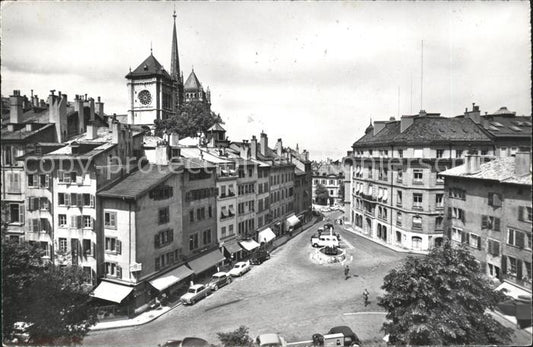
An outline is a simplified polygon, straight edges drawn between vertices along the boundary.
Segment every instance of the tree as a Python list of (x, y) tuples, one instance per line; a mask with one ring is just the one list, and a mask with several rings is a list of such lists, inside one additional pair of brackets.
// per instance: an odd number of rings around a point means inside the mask
[(329, 196), (329, 192), (327, 188), (323, 185), (322, 184), (318, 184), (315, 190), (316, 202), (321, 205), (327, 205), (328, 203)]
[(239, 328), (231, 332), (224, 333), (222, 332), (218, 332), (217, 335), (222, 344), (226, 347), (243, 346), (251, 346), (253, 341), (251, 337), (250, 337), (248, 333), (249, 331), (248, 327), (244, 326), (240, 326)]
[[(8, 342), (13, 339), (15, 331), (14, 322), (24, 322), (30, 324), (28, 331), (31, 343), (36, 344), (64, 345), (71, 343), (80, 343), (87, 333), (90, 326), (96, 323), (96, 316), (89, 306), (89, 292), (91, 288), (84, 283), (82, 269), (78, 267), (59, 268), (49, 263), (44, 263), (42, 259), (44, 252), (39, 246), (25, 242), (11, 241), (2, 236), (2, 297), (3, 339)], [(2, 221), (2, 234), (5, 234), (5, 223)]]
[(388, 322), (384, 323), (382, 330), (389, 335), (389, 343), (394, 344), (429, 345), (502, 344), (510, 340), (512, 330), (501, 325), (486, 312), (495, 308), (496, 304), (504, 299), (505, 295), (492, 289), (489, 282), (480, 271), (480, 267), (474, 258), (464, 246), (454, 247), (448, 242), (434, 249), (424, 258), (411, 257), (400, 267), (392, 270), (385, 276), (382, 288), (386, 291), (385, 297), (380, 298), (378, 304), (386, 309)]
[(166, 132), (173, 132), (178, 134), (180, 138), (189, 137), (196, 137), (200, 131), (204, 133), (216, 123), (222, 123), (221, 117), (210, 110), (209, 107), (200, 102), (191, 102), (182, 104), (178, 107), (178, 111), (176, 115), (164, 120), (154, 120), (156, 136), (160, 136)]

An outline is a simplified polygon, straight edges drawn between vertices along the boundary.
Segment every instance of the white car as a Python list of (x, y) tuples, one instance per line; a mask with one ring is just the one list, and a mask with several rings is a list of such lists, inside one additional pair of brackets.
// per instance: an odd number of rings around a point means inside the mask
[(192, 305), (198, 301), (206, 297), (211, 294), (211, 289), (208, 287), (202, 284), (196, 284), (191, 286), (188, 290), (180, 299), (183, 304), (187, 304)]
[(241, 276), (252, 269), (248, 261), (245, 262), (237, 262), (232, 269), (228, 272), (230, 276), (236, 277)]
[(268, 334), (263, 334), (258, 336), (255, 341), (255, 345), (259, 347), (283, 347), (287, 346), (285, 339), (277, 334), (271, 333), (266, 333)]

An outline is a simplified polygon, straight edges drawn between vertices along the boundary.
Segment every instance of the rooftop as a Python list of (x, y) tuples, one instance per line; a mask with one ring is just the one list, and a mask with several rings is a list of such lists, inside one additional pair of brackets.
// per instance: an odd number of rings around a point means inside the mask
[(150, 54), (134, 71), (130, 71), (125, 77), (130, 79), (135, 78), (139, 78), (152, 76), (156, 75), (164, 77), (171, 80), (171, 76), (169, 74), (153, 55), (154, 54)]
[(440, 174), (444, 176), (459, 177), (474, 179), (488, 180), (497, 181), (501, 183), (508, 183), (528, 185), (532, 186), (532, 180), (531, 167), (528, 174), (520, 176), (515, 175), (516, 161), (515, 157), (499, 157), (489, 162), (483, 163), (480, 166), (480, 170), (472, 174), (468, 174), (466, 163), (462, 165), (449, 169)]
[(195, 70), (192, 70), (184, 85), (184, 90), (198, 90), (202, 89), (202, 88), (201, 84), (196, 75), (194, 71)]
[(31, 130), (28, 130), (24, 124), (14, 124), (14, 131), (9, 131), (7, 126), (1, 129), (1, 140), (4, 141), (8, 140), (9, 141), (25, 140), (47, 129), (56, 126), (51, 123), (46, 124), (40, 123), (31, 123)]

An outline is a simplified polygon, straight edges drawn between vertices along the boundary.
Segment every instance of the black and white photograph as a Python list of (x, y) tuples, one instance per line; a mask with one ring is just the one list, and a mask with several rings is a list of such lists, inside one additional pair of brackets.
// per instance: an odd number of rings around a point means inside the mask
[(1, 154), (1, 219), (2, 345), (15, 346), (336, 347), (423, 345), (528, 346), (532, 344), (532, 54), (530, 1), (362, 1), (146, 1), (8, 0), (0, 2)]

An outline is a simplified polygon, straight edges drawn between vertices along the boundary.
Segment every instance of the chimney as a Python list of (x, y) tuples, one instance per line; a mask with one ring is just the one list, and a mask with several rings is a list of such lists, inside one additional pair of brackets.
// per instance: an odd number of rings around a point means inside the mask
[(243, 140), (242, 147), (241, 145), (240, 152), (240, 157), (244, 159), (249, 159), (250, 157), (250, 149), (249, 144), (247, 140)]
[(84, 105), (83, 101), (79, 95), (75, 95), (74, 106), (76, 112), (78, 112), (78, 117), (79, 123), (80, 133), (84, 133), (85, 131), (85, 120), (84, 109)]
[(169, 163), (169, 150), (168, 143), (165, 141), (161, 141), (157, 143), (155, 157), (155, 164), (158, 165), (168, 165)]
[(100, 96), (97, 97), (97, 101), (95, 104), (95, 111), (99, 116), (103, 118), (104, 114), (104, 104), (101, 100)]
[(262, 155), (266, 155), (267, 150), (268, 146), (268, 138), (266, 133), (262, 132), (261, 131), (260, 138), (260, 151)]
[(14, 90), (12, 96), (10, 96), (10, 122), (13, 123), (20, 123), (22, 122), (23, 110), (23, 100), (21, 96), (20, 95), (20, 91), (18, 90)]
[(255, 135), (253, 135), (250, 143), (251, 147), (251, 156), (253, 159), (257, 159), (257, 140)]
[(304, 149), (302, 153), (305, 160), (308, 161), (309, 161), (309, 153), (308, 151)]
[(91, 140), (95, 139), (97, 136), (97, 127), (94, 123), (89, 121), (86, 127), (86, 139)]
[(112, 143), (117, 144), (121, 141), (120, 140), (121, 124), (116, 120), (115, 115), (112, 120)]
[(524, 152), (520, 151), (515, 154), (515, 175), (519, 177), (531, 173), (531, 153), (529, 152)]
[(477, 124), (480, 124), (481, 122), (481, 115), (479, 110), (479, 106), (475, 105), (475, 103), (472, 103), (472, 111), (468, 111), (468, 109), (465, 110), (465, 118), (469, 118), (470, 119)]
[(84, 106), (85, 106), (89, 107), (90, 111), (89, 116), (89, 121), (94, 122), (95, 120), (95, 106), (94, 99), (92, 98), (87, 99), (87, 94), (85, 94), (85, 99)]
[(468, 154), (466, 157), (466, 174), (474, 174), (480, 171), (481, 157), (478, 155), (472, 154)]
[(278, 138), (277, 142), (275, 147), (277, 155), (280, 156), (282, 156), (282, 148), (283, 150), (282, 143), (282, 139), (280, 138)]
[(386, 121), (374, 121), (374, 125), (373, 134), (374, 136), (378, 133), (385, 127)]
[(51, 90), (51, 94), (48, 99), (49, 109), (49, 122), (55, 124), (56, 130), (57, 139), (60, 144), (67, 140), (67, 131), (68, 127), (67, 118), (67, 95), (59, 92), (59, 96), (54, 95), (55, 90)]
[(401, 117), (401, 128), (400, 130), (402, 134), (405, 130), (406, 130), (412, 125), (414, 121), (414, 117), (417, 117), (415, 116), (405, 116), (405, 115)]

